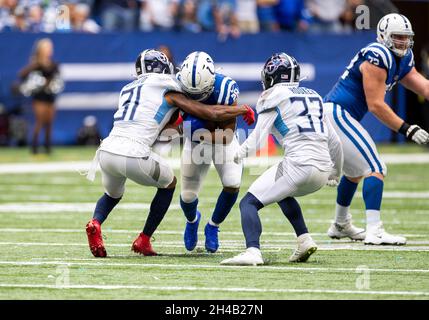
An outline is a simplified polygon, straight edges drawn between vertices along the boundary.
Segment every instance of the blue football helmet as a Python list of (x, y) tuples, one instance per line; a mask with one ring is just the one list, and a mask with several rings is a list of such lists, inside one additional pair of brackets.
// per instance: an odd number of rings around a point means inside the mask
[(169, 60), (165, 54), (161, 52), (154, 49), (147, 49), (140, 53), (136, 60), (135, 65), (137, 76), (138, 77), (144, 74), (150, 73), (169, 74), (174, 74), (174, 69), (173, 65)]
[(283, 52), (272, 55), (265, 63), (263, 69), (261, 73), (261, 77), (263, 89), (266, 90), (278, 83), (289, 83), (298, 86), (300, 79), (300, 67), (298, 63), (294, 57), (290, 56)]

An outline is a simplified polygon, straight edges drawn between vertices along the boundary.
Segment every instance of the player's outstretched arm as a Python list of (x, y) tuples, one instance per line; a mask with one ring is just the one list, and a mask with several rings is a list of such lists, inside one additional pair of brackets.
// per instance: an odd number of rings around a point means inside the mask
[(369, 111), (375, 115), (380, 121), (394, 131), (404, 134), (407, 138), (419, 144), (425, 144), (429, 142), (429, 135), (427, 132), (416, 125), (409, 125), (404, 120), (397, 116), (391, 108), (384, 102), (386, 88), (385, 81), (386, 81), (387, 73), (385, 70), (373, 65), (368, 62), (364, 62), (361, 66), (361, 71), (363, 78), (363, 85)]
[(255, 128), (245, 141), (240, 147), (235, 156), (235, 160), (244, 158), (255, 152), (256, 150), (264, 147), (267, 141), (270, 130), (276, 119), (278, 115), (276, 109), (272, 109), (263, 112), (259, 114), (257, 123)]
[(229, 120), (237, 117), (238, 116), (243, 115), (244, 119), (248, 125), (253, 124), (255, 120), (254, 115), (254, 111), (250, 107), (245, 105), (232, 108), (230, 106), (216, 105), (211, 106), (209, 105), (205, 105), (197, 101), (187, 98), (184, 94), (176, 92), (170, 92), (165, 95), (165, 97), (168, 103), (175, 106), (188, 113), (205, 120), (216, 121), (216, 122)]
[(429, 100), (429, 80), (424, 77), (413, 67), (409, 73), (400, 81), (406, 88), (421, 96), (425, 97), (426, 100)]

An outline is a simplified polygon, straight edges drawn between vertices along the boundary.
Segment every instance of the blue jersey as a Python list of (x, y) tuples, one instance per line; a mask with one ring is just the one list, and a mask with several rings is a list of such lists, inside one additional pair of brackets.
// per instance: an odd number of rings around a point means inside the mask
[(372, 43), (359, 51), (336, 84), (323, 100), (326, 102), (332, 102), (337, 104), (349, 112), (352, 117), (359, 121), (364, 117), (368, 110), (363, 85), (362, 75), (359, 69), (361, 64), (366, 61), (387, 71), (386, 90), (389, 91), (403, 78), (409, 73), (414, 66), (414, 56), (412, 51), (408, 50), (407, 54), (401, 58), (397, 57), (388, 49), (383, 45), (379, 43)]
[[(237, 83), (231, 78), (218, 73), (216, 73), (215, 76), (214, 89), (210, 96), (206, 100), (201, 101), (203, 104), (212, 105), (218, 104), (223, 105), (233, 105), (237, 102), (239, 94), (239, 89)], [(187, 113), (184, 117), (184, 121), (191, 121), (191, 135), (195, 130), (206, 127), (206, 121), (198, 118)]]

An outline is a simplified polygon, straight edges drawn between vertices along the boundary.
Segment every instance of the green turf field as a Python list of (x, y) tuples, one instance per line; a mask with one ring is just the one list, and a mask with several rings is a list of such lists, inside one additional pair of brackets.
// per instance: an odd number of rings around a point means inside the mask
[[(273, 205), (260, 211), (263, 226), (262, 247), (266, 265), (258, 267), (223, 267), (218, 262), (244, 250), (238, 206), (237, 204), (220, 230), (221, 247), (217, 254), (205, 254), (203, 228), (209, 218), (221, 186), (215, 171), (210, 171), (200, 196), (200, 208), (204, 216), (200, 227), (200, 242), (195, 252), (189, 253), (184, 249), (182, 236), (185, 220), (179, 206), (179, 183), (171, 208), (154, 237), (153, 248), (162, 255), (155, 257), (138, 256), (130, 251), (131, 244), (143, 226), (154, 190), (128, 181), (125, 196), (103, 226), (108, 259), (93, 259), (88, 247), (84, 228), (102, 191), (99, 173), (95, 183), (91, 183), (77, 173), (46, 173), (0, 174), (0, 299), (429, 299), (429, 164), (388, 165), (389, 173), (385, 186), (382, 217), (388, 232), (407, 235), (408, 245), (400, 247), (369, 246), (349, 241), (331, 241), (325, 234), (333, 217), (336, 190), (326, 187), (314, 194), (299, 199), (310, 231), (320, 248), (307, 263), (293, 264), (287, 261), (295, 245), (293, 230), (279, 209)], [(56, 149), (53, 156), (33, 161), (90, 160), (93, 149)], [(33, 160), (26, 150), (0, 149), (0, 162), (24, 162)], [(360, 192), (352, 205), (355, 224), (364, 226), (363, 204)], [(246, 170), (244, 175), (241, 197), (255, 178)], [(424, 152), (424, 149), (387, 147), (387, 152)]]

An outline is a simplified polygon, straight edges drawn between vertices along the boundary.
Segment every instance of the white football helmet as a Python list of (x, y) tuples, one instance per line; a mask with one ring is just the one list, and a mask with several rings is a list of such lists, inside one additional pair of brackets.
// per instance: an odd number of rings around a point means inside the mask
[(206, 100), (214, 90), (215, 74), (215, 69), (213, 59), (206, 53), (199, 50), (188, 55), (182, 64), (180, 70), (177, 74), (177, 78), (183, 89), (192, 99), (199, 101)]
[[(402, 57), (406, 55), (409, 49), (411, 49), (414, 43), (413, 39), (414, 33), (412, 29), (412, 26), (408, 18), (403, 15), (394, 13), (384, 16), (379, 22), (377, 28), (377, 41), (384, 45), (397, 55), (397, 56)], [(395, 36), (408, 36), (404, 39), (395, 39)]]

